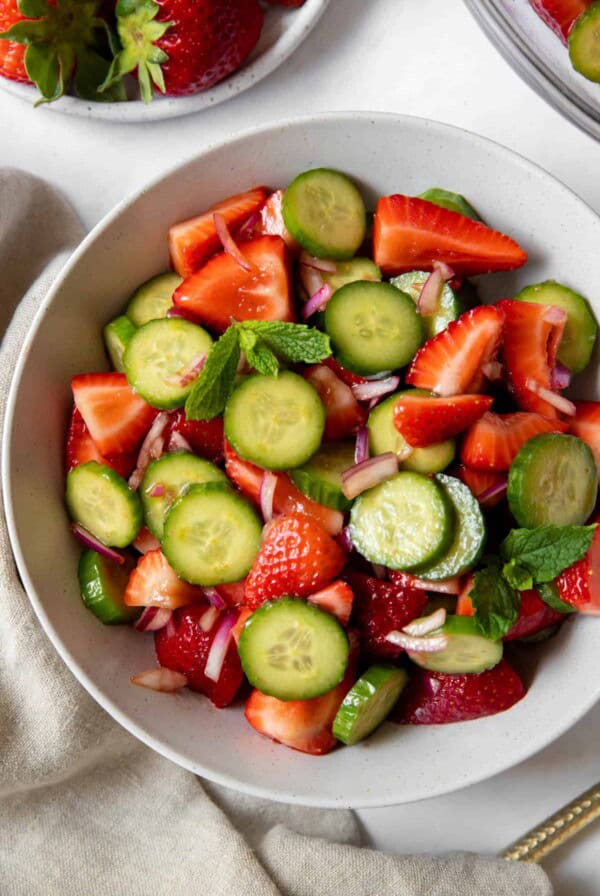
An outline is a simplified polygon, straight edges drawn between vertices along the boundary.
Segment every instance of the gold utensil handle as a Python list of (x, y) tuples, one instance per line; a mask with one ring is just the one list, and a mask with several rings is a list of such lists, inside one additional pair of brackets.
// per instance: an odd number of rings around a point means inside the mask
[(501, 853), (501, 857), (513, 861), (539, 862), (546, 856), (596, 819), (600, 818), (600, 782), (582, 794), (514, 843)]

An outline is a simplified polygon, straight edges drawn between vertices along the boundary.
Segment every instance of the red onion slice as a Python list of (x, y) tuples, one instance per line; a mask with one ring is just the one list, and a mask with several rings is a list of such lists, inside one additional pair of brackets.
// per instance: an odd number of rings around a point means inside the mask
[(260, 211), (256, 209), (240, 227), (237, 233), (238, 238), (244, 239), (249, 238), (253, 235), (253, 232), (260, 219)]
[(265, 524), (269, 522), (273, 519), (273, 503), (275, 491), (278, 481), (277, 475), (271, 471), (266, 470), (263, 475), (260, 488), (260, 506)]
[(418, 653), (423, 652), (430, 653), (442, 651), (448, 647), (448, 638), (446, 634), (434, 635), (427, 637), (418, 637), (401, 632), (396, 631), (392, 631), (386, 636), (386, 640), (408, 651)]
[(453, 280), (456, 276), (454, 269), (444, 262), (438, 261), (433, 261), (433, 269), (439, 271), (444, 281), (449, 281)]
[(350, 500), (368, 489), (372, 488), (394, 475), (399, 471), (398, 457), (392, 452), (388, 452), (355, 465), (342, 473), (342, 493)]
[(331, 298), (333, 294), (333, 288), (328, 284), (324, 284), (306, 303), (302, 309), (302, 316), (305, 321), (314, 314), (324, 309)]
[(366, 426), (360, 426), (356, 435), (356, 439), (354, 457), (355, 464), (360, 464), (369, 459), (368, 430)]
[(193, 358), (186, 368), (178, 373), (166, 378), (165, 381), (169, 384), (181, 387), (185, 387), (195, 380), (203, 369), (207, 356), (205, 352)]
[(439, 629), (445, 624), (447, 612), (443, 607), (428, 616), (415, 620), (403, 628), (403, 632), (412, 636), (421, 637)]
[(160, 543), (147, 529), (143, 528), (131, 545), (141, 554), (145, 554), (153, 550), (159, 549), (161, 547)]
[(355, 384), (351, 386), (352, 391), (355, 398), (360, 401), (365, 401), (378, 400), (384, 396), (396, 390), (401, 382), (399, 376), (391, 376), (377, 381)]
[(330, 259), (321, 259), (311, 255), (303, 250), (300, 255), (300, 264), (318, 271), (326, 273), (335, 274), (337, 271), (337, 265), (335, 261)]
[(166, 489), (164, 484), (160, 483), (156, 483), (150, 490), (146, 492), (149, 497), (164, 497)]
[(487, 506), (491, 500), (501, 495), (503, 496), (507, 490), (508, 480), (507, 476), (503, 479), (482, 492), (476, 497), (481, 506)]
[(100, 541), (91, 533), (79, 524), (75, 523), (71, 525), (71, 530), (76, 539), (85, 546), (93, 550), (102, 556), (120, 565), (125, 562), (125, 555), (119, 551), (107, 546)]
[(135, 469), (131, 475), (128, 482), (131, 489), (135, 491), (139, 486), (146, 470), (151, 460), (160, 457), (164, 449), (164, 432), (169, 422), (170, 416), (168, 412), (164, 411), (158, 414), (148, 432), (141, 446), (138, 456)]
[(504, 375), (504, 367), (497, 361), (490, 361), (483, 365), (482, 370), (483, 374), (489, 381), (493, 382), (502, 380)]
[(193, 453), (192, 449), (189, 443), (182, 434), (177, 431), (173, 431), (170, 436), (168, 446), (168, 452), (182, 450), (191, 453)]
[(452, 594), (459, 594), (461, 590), (461, 578), (457, 576), (444, 580), (438, 581), (430, 581), (418, 578), (407, 573), (403, 573), (409, 584), (413, 587), (437, 593)]
[(210, 606), (200, 618), (199, 623), (201, 629), (205, 632), (211, 631), (216, 621), (220, 614), (220, 610), (214, 606)]
[(562, 325), (566, 323), (567, 313), (564, 309), (550, 305), (545, 307), (543, 315), (543, 320), (554, 325)]
[(165, 632), (168, 638), (175, 637), (177, 630), (173, 615), (172, 614), (165, 628)]
[(324, 286), (324, 282), (320, 272), (312, 268), (305, 265), (299, 265), (299, 273), (301, 284), (309, 299), (319, 291)]
[(150, 606), (145, 608), (140, 616), (134, 624), (134, 628), (139, 631), (157, 631), (166, 626), (169, 622), (172, 616), (172, 611), (168, 609)]
[(344, 527), (338, 534), (336, 537), (337, 543), (341, 546), (343, 550), (350, 554), (353, 550), (353, 544), (351, 539), (349, 527)]
[(208, 655), (204, 672), (205, 676), (213, 681), (218, 682), (229, 645), (231, 637), (232, 628), (237, 620), (238, 615), (238, 611), (230, 610), (225, 614), (215, 635)]
[(214, 587), (204, 587), (202, 590), (204, 596), (211, 604), (213, 606), (220, 610), (225, 609), (227, 605), (224, 599)]
[(531, 378), (527, 378), (525, 382), (526, 388), (554, 407), (559, 411), (569, 416), (575, 416), (576, 412), (575, 405), (563, 396), (556, 393), (544, 387)]
[(571, 380), (571, 371), (559, 362), (554, 368), (551, 373), (551, 380), (550, 384), (552, 389), (561, 390), (569, 387)]
[(227, 223), (223, 215), (219, 213), (213, 213), (213, 221), (217, 235), (222, 245), (224, 250), (244, 271), (249, 272), (252, 270), (252, 266), (240, 250), (234, 240), (228, 228)]
[(438, 309), (444, 285), (444, 279), (439, 269), (434, 268), (421, 289), (417, 303), (417, 309), (422, 316), (430, 316), (436, 313)]
[(371, 563), (372, 570), (375, 577), (380, 580), (385, 580), (387, 577), (387, 568), (384, 566), (379, 564)]
[(162, 667), (157, 667), (130, 677), (131, 684), (161, 692), (170, 693), (174, 692), (186, 686), (188, 682), (186, 677), (182, 674), (173, 670)]

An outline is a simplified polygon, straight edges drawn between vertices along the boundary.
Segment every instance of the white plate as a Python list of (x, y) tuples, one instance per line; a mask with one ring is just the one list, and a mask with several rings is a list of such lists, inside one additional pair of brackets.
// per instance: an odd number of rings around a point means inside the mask
[[(365, 113), (342, 113), (304, 118), (255, 130), (213, 148), (149, 185), (138, 195), (121, 203), (83, 242), (47, 296), (26, 339), (11, 388), (2, 461), (5, 507), (18, 567), (40, 622), (68, 666), (93, 696), (121, 724), (154, 749), (192, 771), (229, 786), (266, 797), (313, 805), (366, 807), (402, 803), (448, 792), (491, 776), (533, 755), (577, 721), (600, 696), (600, 657), (597, 619), (567, 620), (559, 636), (544, 645), (527, 649), (520, 663), (531, 686), (527, 697), (507, 713), (467, 723), (430, 727), (383, 726), (366, 744), (341, 749), (317, 759), (271, 743), (248, 727), (239, 708), (217, 711), (200, 694), (162, 695), (130, 686), (129, 676), (155, 664), (151, 639), (127, 628), (104, 627), (82, 606), (77, 587), (78, 548), (70, 534), (63, 504), (63, 445), (70, 404), (69, 380), (73, 374), (105, 367), (100, 327), (120, 312), (136, 285), (168, 266), (166, 234), (171, 224), (253, 184), (285, 185), (299, 171), (320, 165), (342, 168), (360, 183), (371, 206), (376, 196), (399, 190), (415, 195), (434, 185), (463, 192), (492, 224), (516, 238), (531, 253), (527, 269), (482, 279), (482, 292), (487, 299), (509, 296), (526, 283), (554, 277), (585, 293), (600, 280), (600, 220), (579, 198), (545, 172), (509, 150), (470, 133), (425, 120)], [(578, 378), (579, 395), (598, 398), (597, 357), (588, 376)], [(590, 295), (600, 313), (600, 294)]]
[[(317, 23), (328, 4), (329, 0), (307, 0), (301, 8), (290, 9), (265, 3), (265, 21), (259, 42), (248, 59), (241, 68), (211, 89), (188, 97), (163, 97), (157, 94), (151, 103), (145, 104), (139, 100), (120, 103), (95, 103), (68, 96), (39, 109), (48, 109), (66, 114), (119, 123), (136, 123), (166, 119), (187, 115), (218, 104), (237, 95), (257, 83), (281, 65), (308, 35)], [(0, 88), (32, 105), (39, 95), (34, 87), (16, 83), (0, 77)]]

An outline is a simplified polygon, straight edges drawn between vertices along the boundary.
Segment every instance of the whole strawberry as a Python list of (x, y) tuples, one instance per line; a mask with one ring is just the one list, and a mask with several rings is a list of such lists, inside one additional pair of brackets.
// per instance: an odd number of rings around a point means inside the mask
[(116, 56), (105, 84), (105, 88), (118, 82), (125, 73), (137, 71), (142, 99), (147, 102), (151, 101), (155, 88), (172, 97), (193, 94), (211, 87), (240, 66), (251, 52), (259, 38), (263, 22), (263, 13), (257, 0), (153, 0), (119, 0), (116, 7), (117, 27), (123, 50)]
[[(27, 83), (31, 82), (26, 70), (24, 61), (25, 47), (15, 41), (3, 40), (0, 43), (0, 75), (14, 81)], [(19, 10), (16, 0), (0, 0), (0, 31), (5, 32), (15, 24), (26, 19)]]

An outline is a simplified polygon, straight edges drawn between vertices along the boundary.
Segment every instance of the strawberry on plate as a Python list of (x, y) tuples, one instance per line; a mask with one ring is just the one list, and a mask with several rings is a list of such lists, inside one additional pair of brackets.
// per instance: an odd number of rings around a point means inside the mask
[(224, 448), (224, 439), (223, 420), (220, 416), (209, 420), (188, 420), (182, 407), (171, 415), (169, 423), (169, 436), (176, 431), (187, 441), (194, 452), (205, 459), (216, 462), (223, 458)]
[(75, 404), (72, 411), (67, 438), (66, 449), (66, 471), (68, 472), (78, 465), (92, 460), (112, 467), (121, 475), (126, 478), (130, 475), (136, 465), (137, 453), (120, 454), (110, 457), (104, 457), (97, 448), (83, 419)]
[(585, 615), (600, 616), (600, 525), (595, 531), (589, 550), (583, 558), (563, 571), (555, 581), (561, 599), (572, 606), (579, 612)]
[(155, 606), (173, 610), (202, 598), (203, 594), (202, 589), (192, 585), (179, 578), (159, 548), (143, 554), (130, 576), (124, 595), (124, 601), (127, 606)]
[(510, 237), (488, 227), (482, 223), (419, 198), (396, 194), (378, 199), (374, 222), (374, 260), (387, 277), (415, 270), (431, 270), (435, 261), (447, 263), (461, 277), (519, 268), (527, 262), (527, 253)]
[(493, 398), (487, 396), (466, 394), (446, 397), (436, 397), (413, 395), (407, 393), (397, 403), (394, 408), (394, 425), (408, 444), (414, 447), (424, 447), (450, 439), (466, 429), (490, 409), (493, 403)]
[(394, 659), (400, 655), (402, 648), (387, 641), (386, 638), (390, 631), (400, 630), (421, 615), (427, 600), (426, 592), (409, 584), (402, 574), (392, 573), (390, 582), (360, 573), (351, 573), (347, 577), (355, 596), (352, 617), (352, 623), (358, 630), (361, 648), (369, 657), (379, 660)]
[(486, 381), (482, 368), (495, 358), (501, 341), (504, 318), (502, 311), (497, 306), (479, 306), (461, 315), (456, 321), (450, 322), (446, 329), (427, 341), (417, 352), (406, 376), (406, 383), (445, 396), (482, 392)]
[(549, 432), (564, 432), (567, 426), (557, 419), (549, 419), (538, 413), (518, 412), (507, 414), (497, 414), (493, 412), (487, 412), (469, 428), (464, 438), (461, 451), (461, 460), (466, 466), (477, 470), (506, 471), (525, 442), (537, 435)]
[(141, 443), (157, 414), (157, 410), (133, 392), (127, 381), (125, 374), (113, 372), (83, 374), (73, 377), (71, 383), (75, 404), (94, 442), (101, 454), (108, 456), (123, 454), (134, 451)]
[(367, 413), (354, 396), (350, 387), (343, 382), (328, 366), (319, 364), (308, 367), (303, 373), (304, 378), (316, 389), (325, 408), (326, 416), (324, 439), (330, 441), (340, 440), (355, 434), (358, 428), (366, 422)]
[(339, 579), (317, 592), (308, 596), (307, 600), (320, 608), (336, 616), (343, 625), (347, 625), (351, 615), (354, 598), (354, 594), (349, 584), (343, 580)]
[(249, 270), (245, 270), (226, 252), (219, 253), (206, 262), (197, 272), (186, 278), (175, 291), (173, 297), (174, 304), (188, 315), (192, 315), (198, 322), (220, 333), (225, 331), (233, 319), (237, 321), (250, 320), (272, 320), (294, 322), (294, 315), (288, 253), (284, 242), (279, 236), (261, 236), (242, 244), (243, 255), (248, 263)]
[(574, 403), (576, 410), (575, 417), (570, 421), (569, 432), (573, 435), (583, 440), (590, 448), (592, 452), (600, 475), (600, 402), (590, 401), (576, 401)]
[[(478, 499), (487, 492), (502, 484), (506, 485), (506, 477), (503, 473), (490, 470), (480, 470), (469, 467), (464, 464), (460, 464), (456, 470), (456, 474), (459, 479), (468, 486), (474, 496)], [(500, 491), (486, 498), (485, 503), (485, 508), (490, 509), (500, 503), (503, 499), (505, 495), (505, 491)]]
[(593, 0), (530, 0), (530, 4), (546, 25), (554, 31), (564, 44), (568, 46), (568, 36), (577, 19), (591, 6)]

